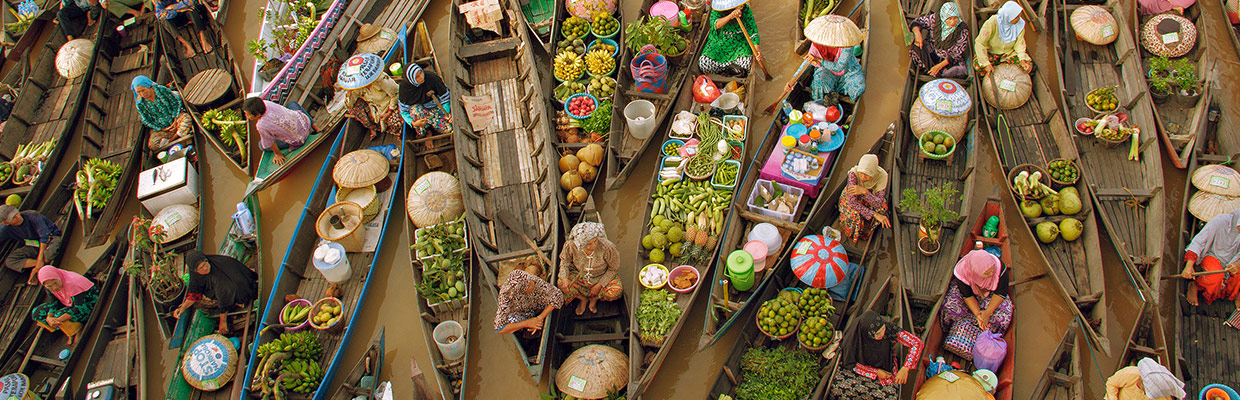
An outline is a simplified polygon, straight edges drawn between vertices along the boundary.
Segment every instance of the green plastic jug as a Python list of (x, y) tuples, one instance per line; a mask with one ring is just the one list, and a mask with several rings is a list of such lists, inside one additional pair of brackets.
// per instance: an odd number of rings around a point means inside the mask
[(726, 264), (727, 268), (726, 276), (729, 278), (732, 285), (737, 291), (746, 291), (751, 289), (754, 284), (754, 261), (752, 255), (744, 250), (736, 250), (729, 254)]

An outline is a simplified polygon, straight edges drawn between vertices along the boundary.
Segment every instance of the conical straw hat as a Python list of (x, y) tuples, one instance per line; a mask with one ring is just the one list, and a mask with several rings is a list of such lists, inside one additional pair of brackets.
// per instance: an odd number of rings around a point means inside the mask
[(728, 11), (740, 6), (748, 3), (750, 0), (711, 0), (711, 6), (714, 11)]
[(1095, 5), (1087, 5), (1077, 8), (1071, 15), (1071, 24), (1078, 38), (1087, 42), (1097, 45), (1105, 45), (1113, 42), (1118, 36), (1118, 30), (1116, 21), (1113, 15), (1103, 8)]
[(806, 37), (813, 42), (820, 45), (832, 47), (851, 47), (861, 43), (866, 38), (863, 32), (851, 19), (835, 14), (830, 14), (815, 18), (808, 24), (804, 30)]
[(1197, 40), (1197, 30), (1192, 21), (1180, 15), (1168, 14), (1160, 14), (1148, 20), (1141, 30), (1141, 43), (1147, 50), (1156, 55), (1172, 58), (1183, 56), (1193, 49)]
[(81, 76), (85, 72), (89, 65), (91, 56), (94, 48), (94, 43), (86, 39), (74, 39), (64, 44), (59, 50), (56, 56), (55, 60), (58, 73), (64, 78), (71, 79)]
[(191, 232), (198, 226), (199, 218), (198, 210), (193, 205), (179, 204), (175, 204), (164, 208), (157, 213), (153, 219), (153, 225), (159, 225), (164, 229), (165, 235), (162, 243), (169, 243)]
[(629, 360), (627, 355), (609, 346), (595, 344), (580, 348), (569, 355), (557, 373), (555, 380), (556, 388), (561, 392), (580, 399), (601, 399), (606, 397), (609, 391), (615, 391), (627, 385), (629, 380)]
[(384, 63), (382, 58), (375, 54), (367, 52), (355, 55), (346, 60), (339, 70), (337, 78), (337, 84), (342, 88), (350, 90), (359, 89), (368, 85), (376, 80), (382, 75), (384, 68)]
[[(916, 400), (939, 399), (982, 400), (994, 400), (993, 396), (985, 390), (977, 379), (963, 371), (948, 371), (927, 379), (916, 394)], [(948, 379), (949, 375), (953, 379)]]
[(1229, 196), (1199, 191), (1189, 200), (1188, 209), (1192, 215), (1202, 221), (1209, 221), (1214, 217), (1223, 214), (1232, 212), (1240, 208), (1240, 197)]
[(222, 385), (230, 382), (236, 371), (239, 359), (236, 349), (233, 344), (227, 337), (217, 334), (212, 334), (201, 338), (190, 346), (191, 351), (186, 352), (182, 360), (182, 368), (180, 372), (191, 386), (204, 391), (214, 391), (220, 389)]
[(418, 178), (411, 186), (407, 196), (407, 214), (416, 227), (420, 228), (456, 219), (464, 212), (464, 208), (461, 190), (457, 178), (445, 172), (435, 171), (426, 174)]
[(348, 153), (339, 159), (333, 169), (333, 179), (338, 186), (349, 188), (358, 188), (373, 185), (382, 180), (388, 173), (388, 161), (382, 154), (373, 150), (363, 149)]
[(1223, 195), (1240, 197), (1240, 174), (1235, 169), (1225, 166), (1216, 164), (1203, 166), (1194, 171), (1190, 180), (1198, 190)]

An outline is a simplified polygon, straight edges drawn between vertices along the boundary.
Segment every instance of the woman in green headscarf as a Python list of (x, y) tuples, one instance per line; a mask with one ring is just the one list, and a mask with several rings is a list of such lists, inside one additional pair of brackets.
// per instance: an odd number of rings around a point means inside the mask
[(153, 151), (159, 151), (169, 146), (179, 138), (192, 134), (192, 120), (188, 113), (184, 112), (179, 95), (166, 86), (158, 84), (145, 75), (138, 75), (131, 81), (131, 88), (135, 96), (135, 105), (142, 123), (153, 131), (148, 140), (148, 148)]
[(756, 45), (760, 43), (755, 19), (747, 0), (713, 0), (711, 5), (712, 9), (708, 20), (710, 31), (706, 39), (699, 62), (701, 72), (707, 74), (727, 74), (741, 76), (747, 74), (755, 61), (760, 61), (761, 55), (755, 55), (750, 47), (740, 24), (744, 23), (744, 30), (749, 33), (749, 39)]

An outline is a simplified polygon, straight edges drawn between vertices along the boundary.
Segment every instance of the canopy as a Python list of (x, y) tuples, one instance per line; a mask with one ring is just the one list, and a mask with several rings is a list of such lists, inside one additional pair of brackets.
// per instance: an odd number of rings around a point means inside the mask
[(847, 274), (848, 257), (845, 248), (840, 242), (821, 235), (809, 235), (799, 240), (794, 247), (790, 266), (797, 277), (806, 284), (818, 288), (830, 288), (846, 280)]

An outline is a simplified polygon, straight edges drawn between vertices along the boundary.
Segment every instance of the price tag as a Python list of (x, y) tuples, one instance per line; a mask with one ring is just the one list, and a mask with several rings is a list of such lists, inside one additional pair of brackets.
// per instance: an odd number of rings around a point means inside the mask
[(1000, 83), (1000, 89), (1011, 92), (1016, 92), (1016, 82), (1007, 79), (1003, 79)]
[(360, 63), (357, 65), (350, 65), (345, 67), (346, 73), (347, 74), (354, 75), (360, 73), (361, 67)]
[(424, 181), (419, 182), (412, 188), (415, 193), (419, 194), (423, 193), (430, 188), (429, 183), (430, 182)]
[(1169, 32), (1171, 33), (1166, 33), (1162, 35), (1162, 43), (1167, 44), (1175, 43), (1180, 41), (1178, 32)]
[(936, 108), (943, 111), (951, 111), (953, 103), (949, 100), (944, 99), (936, 100)]
[(37, 240), (29, 239), (25, 239), (23, 243), (27, 246), (35, 247), (39, 247), (41, 243)]
[(578, 391), (583, 391), (587, 382), (585, 379), (575, 376), (571, 376), (568, 385), (568, 387)]
[(807, 254), (812, 246), (812, 242), (808, 241), (803, 241), (798, 244), (796, 251), (796, 253), (803, 255), (803, 254)]
[(1102, 27), (1102, 31), (1103, 37), (1111, 37), (1114, 33), (1114, 27), (1110, 25), (1107, 25)]
[(1221, 188), (1228, 188), (1230, 185), (1230, 180), (1225, 178), (1216, 176), (1210, 178), (1209, 185)]
[(938, 376), (949, 382), (954, 382), (961, 378), (955, 371), (947, 371), (940, 374)]

